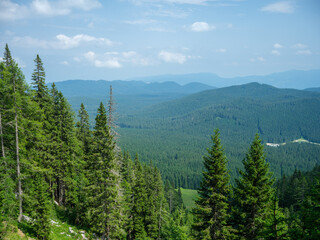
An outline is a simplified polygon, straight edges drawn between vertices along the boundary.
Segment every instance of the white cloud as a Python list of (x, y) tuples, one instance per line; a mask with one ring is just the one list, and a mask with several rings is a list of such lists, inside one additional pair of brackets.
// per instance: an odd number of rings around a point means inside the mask
[[(98, 67), (115, 68), (119, 68), (123, 67), (123, 64), (128, 63), (135, 64), (133, 65), (147, 66), (153, 64), (148, 59), (141, 57), (138, 53), (134, 51), (118, 52), (106, 52), (102, 54), (98, 54), (92, 51), (90, 51), (83, 54), (84, 59), (90, 62), (95, 66)], [(77, 61), (81, 61), (81, 59), (77, 57)]]
[(298, 49), (303, 49), (307, 48), (307, 45), (300, 43), (296, 43), (298, 44), (294, 44), (293, 47), (293, 48)]
[(61, 64), (65, 65), (69, 65), (69, 62), (67, 61), (62, 61)]
[(115, 68), (121, 68), (122, 66), (117, 59), (112, 59), (108, 60), (103, 60), (105, 61), (96, 60), (95, 59), (94, 64), (96, 67), (100, 67)]
[(272, 50), (271, 53), (273, 55), (279, 56), (280, 54), (281, 53), (277, 50)]
[(0, 20), (7, 21), (11, 21), (24, 18), (36, 16), (44, 16), (49, 17), (63, 15), (67, 15), (71, 13), (74, 9), (78, 9), (86, 11), (96, 8), (101, 7), (101, 3), (97, 0), (57, 0), (53, 1), (45, 0), (34, 0), (28, 5), (14, 3), (10, 0), (0, 0)]
[[(97, 54), (95, 52), (91, 51), (88, 52), (83, 54), (84, 58), (90, 62), (93, 63), (94, 66), (99, 67), (115, 68), (119, 68), (122, 67), (118, 60), (117, 59), (113, 57), (109, 58), (110, 57), (104, 58), (100, 56), (97, 56)], [(105, 54), (105, 56), (108, 56), (108, 54)]]
[(96, 8), (99, 8), (103, 5), (97, 0), (60, 0), (59, 2), (62, 7), (71, 8), (77, 8), (82, 10), (89, 11)]
[(13, 58), (17, 63), (19, 66), (19, 67), (24, 68), (27, 66), (25, 62), (18, 57), (13, 57)]
[(230, 28), (228, 29), (233, 28), (233, 24), (229, 23), (231, 24), (227, 24), (227, 28)]
[(1, 58), (0, 56), (0, 62), (4, 61), (3, 60), (2, 56)]
[(90, 61), (94, 61), (96, 57), (96, 54), (92, 51), (90, 51), (86, 53), (85, 52), (84, 56), (86, 59)]
[(1, 0), (0, 3), (0, 21), (11, 21), (23, 18), (27, 16), (28, 14), (28, 9), (26, 6), (11, 2), (10, 0)]
[(296, 54), (299, 55), (310, 55), (313, 53), (311, 51), (307, 49), (308, 50), (300, 50), (296, 51)]
[(266, 6), (261, 9), (263, 11), (271, 12), (282, 13), (292, 13), (294, 12), (294, 8), (290, 2), (286, 1), (281, 1), (283, 2), (278, 2), (271, 4), (270, 4)]
[(227, 50), (224, 48), (219, 48), (221, 49), (217, 49), (216, 51), (221, 53), (225, 53)]
[(159, 51), (158, 57), (162, 60), (166, 62), (175, 63), (183, 64), (187, 59), (188, 57), (182, 54), (178, 53), (169, 52), (165, 51), (161, 51), (160, 53)]
[(52, 16), (62, 15), (66, 15), (70, 13), (71, 10), (68, 8), (62, 8), (54, 7), (49, 1), (45, 0), (34, 0), (31, 4), (31, 8), (37, 13), (41, 15)]
[(191, 25), (190, 24), (190, 29), (191, 31), (200, 32), (209, 31), (215, 29), (216, 27), (205, 22), (196, 22)]
[(13, 39), (13, 43), (24, 47), (37, 48), (48, 48), (50, 47), (50, 43), (47, 41), (33, 38), (29, 36), (26, 36), (22, 37), (14, 37)]
[(138, 54), (134, 51), (130, 51), (126, 52), (123, 52), (122, 55), (126, 58), (131, 58), (137, 55)]
[(114, 43), (110, 40), (106, 38), (98, 38), (96, 37), (83, 34), (79, 34), (74, 36), (69, 37), (65, 35), (61, 34), (60, 34), (56, 36), (56, 40), (50, 41), (33, 38), (29, 36), (19, 37), (15, 37), (13, 38), (13, 42), (18, 45), (26, 47), (43, 48), (66, 49), (68, 49), (78, 47), (84, 44), (91, 44), (103, 47), (108, 46), (112, 46)]
[(280, 44), (278, 43), (276, 43), (272, 46), (276, 49), (280, 49), (284, 47)]
[(56, 36), (56, 39), (59, 41), (55, 43), (54, 44), (56, 48), (67, 49), (77, 47), (81, 44), (84, 43), (92, 43), (101, 46), (110, 46), (114, 43), (113, 42), (106, 38), (98, 38), (91, 36), (83, 34), (79, 34), (72, 37), (69, 37), (65, 35), (61, 34), (60, 34)]

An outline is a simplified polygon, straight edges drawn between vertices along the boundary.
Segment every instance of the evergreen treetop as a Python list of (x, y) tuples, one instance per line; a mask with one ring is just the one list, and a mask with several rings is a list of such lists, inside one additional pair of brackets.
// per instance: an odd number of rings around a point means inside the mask
[(198, 232), (197, 237), (215, 239), (226, 239), (229, 234), (229, 228), (227, 225), (227, 218), (228, 200), (230, 193), (229, 177), (226, 158), (224, 154), (219, 136), (219, 130), (217, 128), (212, 137), (212, 147), (208, 151), (208, 155), (204, 156), (204, 165), (205, 169), (203, 172), (203, 177), (200, 188), (198, 191), (199, 197), (196, 201), (196, 207), (193, 211), (196, 217), (195, 223), (193, 227), (196, 232)]

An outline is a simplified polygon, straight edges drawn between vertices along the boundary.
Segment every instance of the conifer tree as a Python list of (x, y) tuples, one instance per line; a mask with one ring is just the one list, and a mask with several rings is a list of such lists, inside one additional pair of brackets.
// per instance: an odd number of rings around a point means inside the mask
[(278, 199), (275, 193), (272, 198), (271, 209), (269, 218), (267, 222), (267, 229), (265, 234), (265, 238), (267, 239), (274, 240), (282, 240), (289, 239), (288, 232), (288, 227), (286, 221), (288, 219), (286, 219), (282, 209), (278, 206)]
[(146, 185), (143, 169), (139, 161), (138, 155), (137, 153), (134, 162), (135, 165), (134, 168), (135, 179), (133, 189), (133, 196), (134, 200), (133, 211), (133, 233), (134, 239), (145, 238), (147, 235), (145, 227), (146, 207), (147, 198)]
[(83, 103), (81, 103), (80, 109), (78, 115), (79, 120), (76, 125), (77, 129), (76, 135), (82, 145), (83, 153), (85, 156), (85, 157), (89, 155), (90, 153), (90, 149), (92, 138), (90, 129), (89, 116), (87, 112)]
[(47, 193), (48, 187), (46, 182), (41, 172), (35, 172), (33, 178), (33, 186), (34, 190), (33, 195), (33, 201), (34, 210), (32, 213), (33, 223), (34, 229), (36, 233), (38, 239), (42, 239), (45, 240), (49, 239), (50, 231), (49, 207), (49, 205)]
[(196, 236), (200, 238), (221, 239), (226, 239), (229, 234), (229, 229), (227, 225), (227, 220), (228, 198), (230, 193), (229, 176), (227, 169), (227, 164), (219, 137), (219, 132), (216, 128), (214, 135), (212, 137), (212, 147), (208, 151), (208, 155), (204, 157), (204, 163), (205, 171), (204, 171), (200, 189), (198, 191), (199, 197), (196, 201), (196, 207), (193, 211), (196, 218), (193, 228), (197, 232)]
[(37, 55), (35, 60), (34, 61), (36, 66), (32, 75), (32, 84), (36, 92), (35, 97), (36, 102), (38, 102), (41, 109), (43, 108), (43, 104), (48, 104), (48, 102), (49, 94), (48, 89), (45, 83), (45, 72), (41, 58)]
[(22, 214), (23, 210), (22, 203), (23, 199), (22, 192), (21, 167), (21, 158), (20, 149), (22, 149), (21, 143), (21, 139), (19, 139), (19, 130), (22, 123), (24, 117), (22, 113), (24, 109), (23, 106), (25, 106), (27, 94), (27, 87), (24, 81), (24, 76), (21, 70), (18, 65), (11, 56), (11, 53), (9, 49), (7, 44), (6, 44), (4, 56), (4, 63), (7, 70), (5, 78), (7, 78), (7, 83), (9, 86), (8, 92), (10, 96), (6, 99), (7, 103), (7, 110), (12, 117), (11, 122), (13, 119), (14, 125), (14, 146), (10, 146), (12, 151), (14, 147), (14, 158), (16, 159), (16, 168), (17, 178), (18, 192), (19, 212), (18, 221), (20, 222), (22, 218)]
[(163, 184), (160, 174), (157, 168), (153, 167), (150, 162), (150, 166), (145, 166), (146, 191), (147, 197), (145, 204), (146, 208), (145, 213), (145, 227), (148, 237), (155, 239), (160, 238), (160, 235), (163, 222), (163, 213), (165, 209), (165, 202)]
[(274, 182), (269, 171), (269, 166), (266, 162), (262, 144), (258, 134), (256, 134), (251, 146), (243, 161), (244, 169), (239, 171), (240, 175), (240, 179), (236, 179), (236, 186), (234, 189), (233, 217), (234, 225), (237, 231), (237, 239), (250, 239), (254, 240), (263, 238), (265, 230), (266, 232), (267, 221), (270, 216), (270, 212), (272, 201), (273, 191), (272, 184)]
[(133, 193), (133, 185), (134, 181), (133, 170), (133, 164), (130, 156), (128, 152), (124, 152), (124, 154), (121, 158), (122, 161), (120, 171), (122, 180), (121, 183), (121, 187), (123, 192), (122, 205), (122, 209), (123, 227), (126, 233), (126, 238), (129, 240), (133, 239), (133, 206), (134, 202)]
[(114, 150), (114, 144), (110, 130), (107, 124), (107, 120), (106, 111), (104, 105), (100, 103), (94, 129), (94, 138), (92, 154), (89, 168), (90, 172), (89, 181), (89, 185), (87, 188), (88, 198), (89, 206), (88, 204), (87, 216), (93, 231), (101, 235), (103, 239), (112, 239), (122, 232), (119, 221), (120, 217), (119, 201), (118, 198), (117, 179), (119, 173), (117, 167)]

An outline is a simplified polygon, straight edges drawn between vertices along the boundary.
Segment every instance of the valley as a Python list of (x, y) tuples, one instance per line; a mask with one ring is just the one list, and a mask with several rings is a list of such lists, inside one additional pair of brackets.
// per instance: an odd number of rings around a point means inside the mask
[[(296, 169), (309, 170), (320, 163), (320, 146), (303, 142), (298, 145), (291, 142), (302, 137), (311, 142), (320, 142), (320, 127), (319, 123), (320, 115), (320, 93), (313, 91), (308, 91), (276, 88), (265, 84), (254, 83), (215, 89), (205, 85), (196, 85), (191, 93), (189, 87), (170, 82), (148, 84), (141, 82), (130, 82), (130, 88), (124, 87), (126, 82), (87, 82), (83, 90), (78, 90), (78, 81), (61, 82), (57, 85), (70, 101), (76, 113), (82, 101), (90, 114), (90, 121), (94, 120), (97, 104), (107, 98), (108, 87), (112, 83), (118, 116), (117, 125), (117, 131), (120, 136), (118, 140), (119, 144), (123, 150), (129, 151), (131, 155), (138, 153), (142, 161), (147, 162), (152, 161), (161, 171), (162, 177), (181, 187), (195, 189), (199, 186), (202, 168), (202, 157), (205, 153), (210, 141), (210, 136), (215, 128), (220, 128), (222, 141), (229, 163), (230, 173), (233, 180), (237, 175), (237, 169), (241, 168), (241, 162), (254, 134), (259, 133), (264, 143), (268, 161), (275, 177), (290, 174)], [(267, 143), (282, 143), (288, 142), (280, 148), (269, 147)], [(149, 95), (154, 91), (157, 95)], [(135, 93), (132, 89), (138, 89)]]

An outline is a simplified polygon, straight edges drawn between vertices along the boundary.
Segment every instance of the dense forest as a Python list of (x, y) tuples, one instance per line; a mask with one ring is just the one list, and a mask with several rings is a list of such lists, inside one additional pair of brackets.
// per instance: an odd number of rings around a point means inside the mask
[(288, 143), (277, 147), (266, 147), (267, 159), (276, 177), (280, 177), (284, 174), (292, 174), (295, 169), (306, 170), (311, 170), (315, 165), (320, 163), (320, 146), (306, 143), (292, 143), (297, 139), (303, 138), (312, 142), (320, 143), (320, 127), (319, 123), (320, 115), (320, 97), (319, 93), (290, 89), (278, 89), (268, 85), (253, 83), (244, 85), (205, 91), (175, 100), (158, 104), (133, 114), (122, 116), (119, 120), (119, 133), (123, 136), (120, 140), (120, 145), (131, 151), (138, 151), (142, 160), (153, 159), (155, 164), (161, 169), (163, 178), (168, 179), (185, 188), (197, 188), (200, 182), (202, 169), (201, 158), (209, 144), (210, 135), (213, 128), (219, 128), (222, 133), (221, 140), (226, 149), (226, 154), (229, 160), (231, 180), (238, 176), (237, 169), (241, 167), (241, 161), (253, 135), (258, 132), (264, 144), (269, 143)]
[[(100, 99), (107, 99), (109, 86), (112, 82), (114, 96), (116, 103), (119, 128), (117, 130), (120, 136), (117, 143), (132, 155), (138, 152), (141, 161), (147, 163), (151, 160), (160, 169), (163, 179), (173, 182), (175, 186), (194, 189), (198, 188), (201, 180), (202, 163), (201, 159), (206, 149), (209, 145), (210, 134), (214, 128), (219, 128), (222, 133), (221, 140), (226, 149), (232, 183), (238, 175), (238, 170), (241, 166), (241, 161), (253, 135), (258, 132), (262, 140), (270, 167), (276, 177), (292, 174), (296, 168), (303, 171), (312, 169), (315, 165), (320, 163), (320, 146), (301, 141), (293, 142), (302, 138), (319, 144), (320, 129), (318, 124), (320, 116), (320, 93), (291, 89), (280, 89), (265, 84), (253, 83), (216, 89), (197, 83), (182, 86), (172, 82), (152, 83), (146, 83), (139, 81), (87, 81), (74, 80), (70, 81), (57, 82), (57, 88), (62, 91), (76, 112), (83, 101), (91, 120), (92, 127)], [(279, 143), (278, 147), (267, 145), (267, 143)]]
[[(6, 44), (3, 60), (0, 64), (0, 142), (1, 146), (0, 165), (0, 238), (7, 239), (22, 239), (17, 235), (13, 235), (18, 228), (24, 230), (27, 236), (39, 239), (62, 239), (55, 236), (53, 230), (54, 220), (63, 220), (83, 230), (82, 239), (259, 239), (298, 239), (318, 239), (320, 235), (319, 223), (320, 219), (320, 178), (319, 167), (308, 173), (297, 171), (291, 176), (281, 178), (276, 184), (265, 157), (264, 147), (257, 133), (248, 150), (243, 152), (242, 167), (232, 185), (229, 173), (231, 164), (225, 154), (220, 139), (220, 134), (218, 130), (213, 133), (211, 145), (203, 159), (203, 175), (199, 173), (201, 181), (196, 207), (189, 211), (184, 206), (179, 185), (167, 178), (164, 182), (159, 170), (151, 161), (147, 164), (139, 162), (140, 155), (135, 154), (132, 161), (130, 153), (121, 149), (118, 143), (120, 138), (115, 127), (115, 110), (112, 87), (106, 104), (100, 103), (92, 127), (84, 104), (80, 105), (77, 121), (67, 100), (54, 84), (49, 89), (45, 82), (45, 70), (41, 59), (38, 54), (35, 59), (35, 68), (31, 77), (32, 83), (30, 87), (26, 82), (23, 74)], [(70, 235), (70, 239), (79, 237)]]

